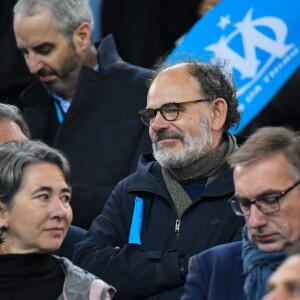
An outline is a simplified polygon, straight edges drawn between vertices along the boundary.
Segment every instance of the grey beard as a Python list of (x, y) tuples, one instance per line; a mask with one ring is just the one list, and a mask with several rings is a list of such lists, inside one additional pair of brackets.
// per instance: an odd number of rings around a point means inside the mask
[[(203, 118), (200, 124), (201, 132), (201, 136), (197, 138), (193, 138), (189, 135), (185, 135), (181, 133), (181, 140), (184, 146), (179, 150), (175, 152), (170, 151), (167, 146), (164, 147), (162, 146), (158, 149), (155, 142), (152, 143), (153, 153), (154, 157), (158, 162), (161, 166), (167, 169), (180, 169), (190, 165), (211, 151), (211, 149), (213, 142), (213, 138), (210, 129), (209, 122), (207, 118)], [(156, 140), (154, 137), (154, 142)]]

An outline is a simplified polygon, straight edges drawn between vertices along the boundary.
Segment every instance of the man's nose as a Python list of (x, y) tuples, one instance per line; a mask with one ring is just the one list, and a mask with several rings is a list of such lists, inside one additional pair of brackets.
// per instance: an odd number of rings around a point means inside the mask
[(156, 132), (161, 129), (164, 128), (168, 128), (170, 124), (170, 121), (165, 120), (159, 111), (157, 111), (157, 113), (155, 117), (153, 119), (150, 124), (150, 128), (154, 131)]
[(40, 69), (41, 70), (43, 68), (44, 64), (39, 58), (37, 55), (33, 54), (29, 54), (27, 58), (26, 57), (26, 62), (28, 67), (31, 74), (36, 75)]
[(250, 206), (250, 213), (247, 219), (247, 224), (249, 228), (258, 228), (267, 224), (267, 217), (264, 213), (259, 210), (255, 204), (254, 204)]

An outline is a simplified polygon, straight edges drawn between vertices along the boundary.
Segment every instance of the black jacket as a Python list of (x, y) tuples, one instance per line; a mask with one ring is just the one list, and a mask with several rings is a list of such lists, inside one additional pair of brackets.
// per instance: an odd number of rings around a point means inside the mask
[(13, 8), (17, 1), (18, 0), (1, 0), (0, 3), (0, 70), (0, 102), (21, 106), (19, 96), (22, 91), (34, 80), (34, 76), (30, 74), (20, 50), (17, 48), (16, 41), (13, 29)]
[(53, 101), (39, 81), (35, 81), (22, 95), (22, 102), (25, 107), (23, 112), (31, 130), (33, 139), (39, 139), (64, 152), (69, 159), (71, 166), (71, 180), (73, 192), (72, 205), (74, 216), (73, 224), (81, 227), (88, 228), (92, 221), (101, 211), (110, 193), (118, 181), (135, 171), (139, 155), (146, 151), (150, 151), (151, 145), (147, 127), (143, 125), (136, 112), (146, 106), (147, 88), (145, 80), (152, 76), (152, 71), (128, 64), (122, 61), (117, 52), (112, 36), (108, 36), (101, 43), (98, 49), (99, 72), (85, 66), (82, 67), (76, 91), (69, 109), (61, 125), (59, 125)]
[[(118, 291), (115, 299), (179, 299), (183, 292), (183, 282), (179, 268), (179, 258), (192, 255), (216, 245), (240, 239), (241, 228), (245, 219), (235, 216), (227, 200), (234, 192), (232, 177), (232, 171), (227, 167), (223, 169), (218, 178), (206, 187), (201, 197), (194, 202), (183, 214), (178, 230), (174, 230), (178, 217), (162, 177), (161, 169), (158, 163), (154, 161), (147, 163), (143, 164), (138, 171), (119, 183), (109, 198), (101, 215), (96, 218), (84, 240), (75, 247), (74, 263), (97, 275), (116, 287)], [(142, 229), (141, 230), (141, 246), (136, 244), (129, 244), (128, 241), (136, 195), (144, 200)]]

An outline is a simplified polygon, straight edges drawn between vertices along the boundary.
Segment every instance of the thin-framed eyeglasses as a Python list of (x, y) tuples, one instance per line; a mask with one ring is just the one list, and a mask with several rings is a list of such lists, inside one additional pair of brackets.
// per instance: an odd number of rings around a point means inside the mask
[(212, 99), (200, 99), (196, 100), (192, 100), (178, 103), (167, 103), (161, 106), (160, 108), (154, 109), (148, 108), (150, 109), (143, 109), (137, 112), (140, 117), (142, 122), (147, 126), (151, 126), (151, 125), (154, 120), (156, 116), (158, 111), (159, 111), (162, 117), (167, 121), (175, 121), (178, 117), (180, 112), (182, 112), (185, 110), (185, 106), (200, 102), (212, 101), (210, 100)]
[(297, 186), (300, 184), (300, 179), (299, 179), (285, 190), (281, 192), (276, 195), (276, 194), (265, 196), (258, 197), (256, 200), (252, 200), (244, 198), (239, 198), (235, 195), (228, 200), (233, 210), (236, 215), (246, 217), (250, 215), (251, 205), (254, 204), (262, 213), (266, 214), (271, 214), (280, 210), (280, 205), (279, 201)]

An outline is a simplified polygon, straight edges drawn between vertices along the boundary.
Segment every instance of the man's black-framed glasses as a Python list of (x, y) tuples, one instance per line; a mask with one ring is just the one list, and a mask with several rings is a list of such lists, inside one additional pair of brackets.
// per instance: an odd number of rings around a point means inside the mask
[(138, 112), (139, 117), (140, 115), (141, 120), (145, 125), (150, 126), (155, 118), (157, 114), (158, 110), (159, 111), (163, 118), (167, 121), (175, 121), (178, 117), (180, 112), (182, 112), (185, 110), (185, 106), (200, 102), (210, 101), (212, 99), (200, 99), (196, 100), (192, 100), (178, 103), (167, 103), (156, 109), (143, 109), (139, 111)]
[(235, 214), (239, 216), (248, 216), (250, 215), (251, 205), (254, 204), (259, 210), (265, 214), (271, 214), (280, 210), (280, 205), (279, 201), (297, 186), (300, 184), (300, 179), (299, 179), (292, 185), (285, 190), (277, 194), (274, 194), (260, 197), (255, 200), (251, 200), (242, 198), (238, 198), (238, 197), (234, 195), (233, 197), (229, 199), (229, 202)]

